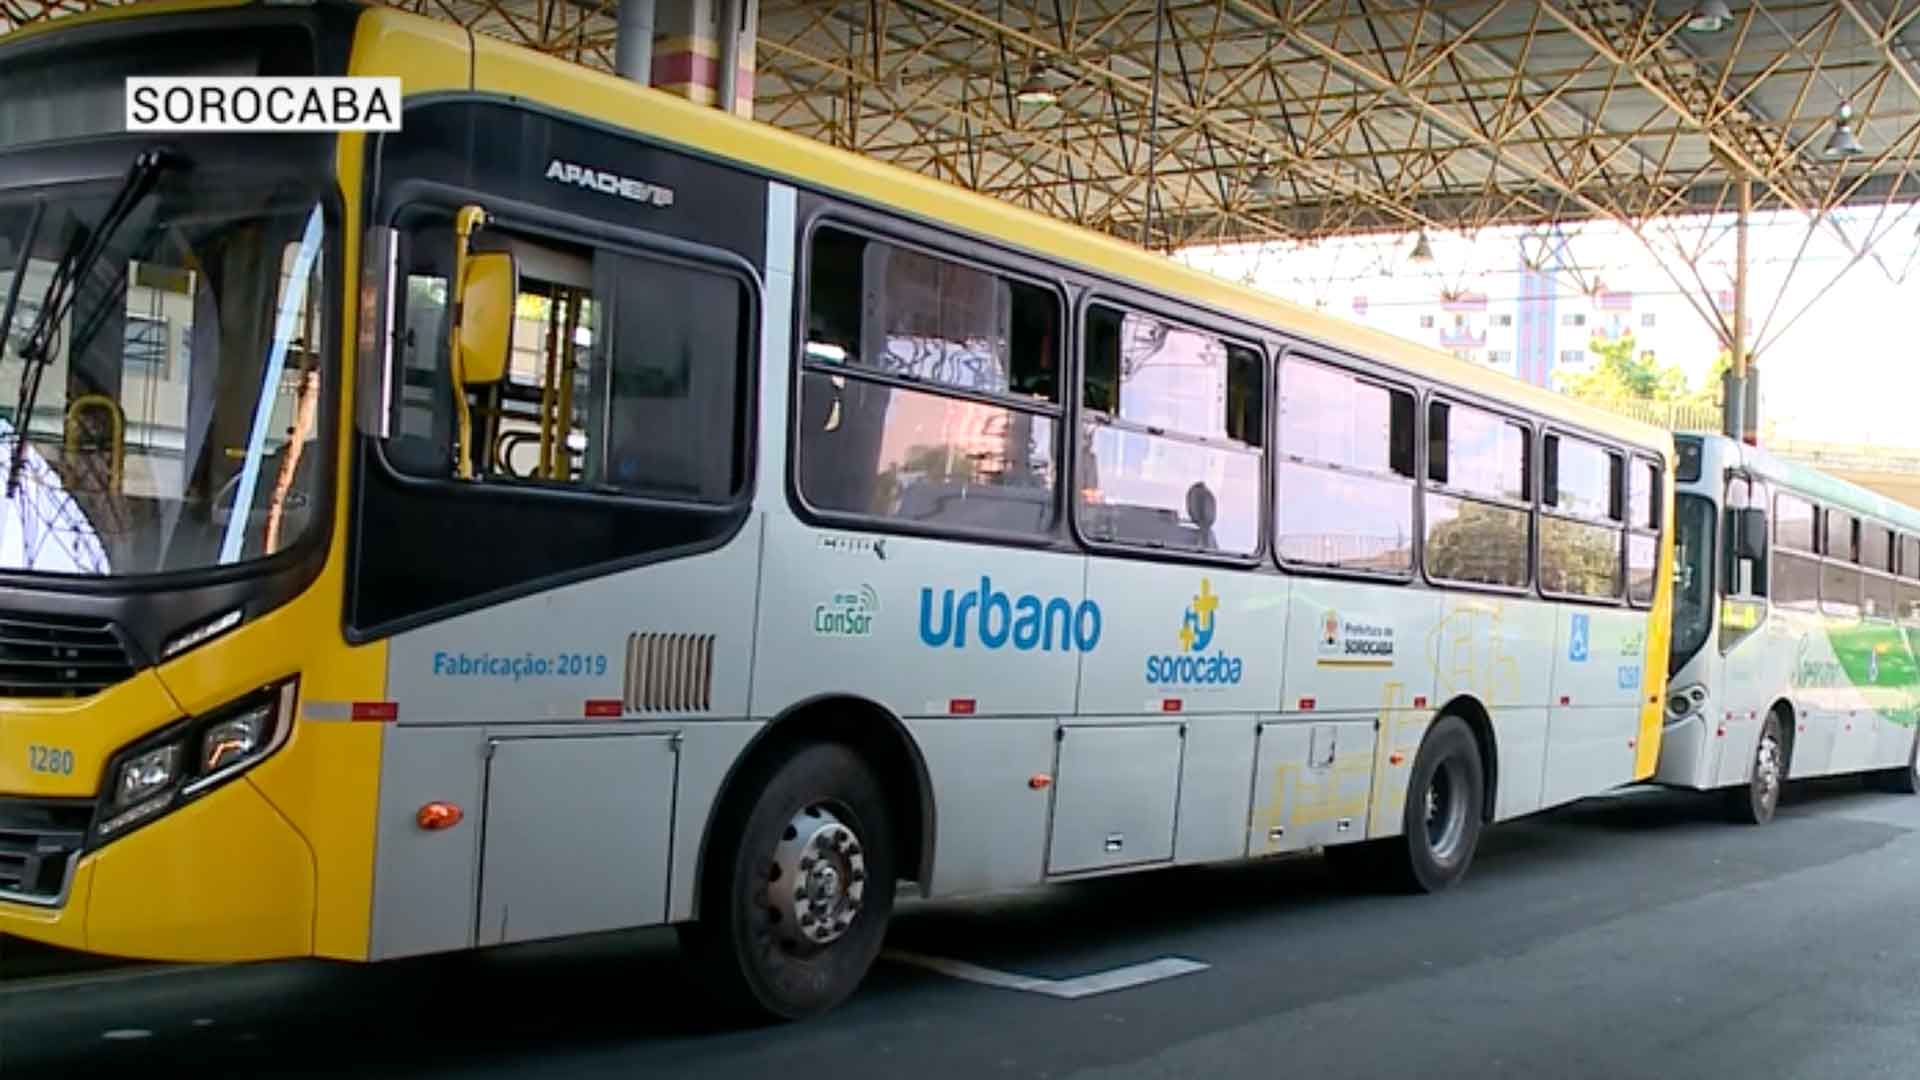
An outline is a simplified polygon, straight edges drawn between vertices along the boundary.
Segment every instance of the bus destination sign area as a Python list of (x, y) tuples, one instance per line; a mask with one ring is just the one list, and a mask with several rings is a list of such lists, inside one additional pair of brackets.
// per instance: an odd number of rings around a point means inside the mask
[(402, 80), (394, 77), (129, 77), (126, 88), (125, 121), (128, 132), (396, 132), (400, 130)]

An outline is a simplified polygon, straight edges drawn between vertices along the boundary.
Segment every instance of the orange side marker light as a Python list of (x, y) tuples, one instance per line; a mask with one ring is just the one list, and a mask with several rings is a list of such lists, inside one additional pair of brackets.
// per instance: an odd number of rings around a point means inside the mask
[(416, 813), (416, 823), (422, 830), (433, 831), (445, 830), (459, 824), (463, 817), (463, 811), (455, 804), (437, 801), (424, 804)]

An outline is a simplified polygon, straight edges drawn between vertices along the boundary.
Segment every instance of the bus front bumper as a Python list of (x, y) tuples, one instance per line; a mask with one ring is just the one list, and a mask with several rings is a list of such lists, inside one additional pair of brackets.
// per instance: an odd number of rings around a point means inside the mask
[(1698, 712), (1677, 721), (1668, 718), (1663, 726), (1658, 763), (1653, 782), (1668, 786), (1696, 790), (1705, 790), (1713, 786), (1710, 781), (1718, 747), (1707, 718)]
[(245, 776), (78, 857), (67, 873), (61, 895), (20, 900), (0, 898), (0, 932), (60, 947), (136, 959), (187, 962), (228, 962), (306, 956), (312, 953), (315, 885), (314, 857), (307, 842)]

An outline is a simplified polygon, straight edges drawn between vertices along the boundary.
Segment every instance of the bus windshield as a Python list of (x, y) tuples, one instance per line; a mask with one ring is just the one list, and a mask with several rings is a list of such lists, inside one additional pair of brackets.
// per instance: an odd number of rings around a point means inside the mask
[[(326, 227), (317, 188), (178, 163), (134, 189), (116, 179), (82, 187), (0, 192), (0, 456), (0, 532), (0, 571), (103, 577), (166, 573), (238, 563), (286, 549), (310, 526), (328, 441), (319, 410), (328, 370), (319, 336)], [(23, 377), (36, 364), (39, 385), (23, 393)]]
[(1676, 674), (1704, 644), (1710, 632), (1712, 620), (1712, 578), (1715, 519), (1713, 504), (1703, 496), (1682, 494), (1676, 498), (1675, 575), (1673, 585), (1674, 605), (1673, 630), (1670, 657), (1670, 674)]

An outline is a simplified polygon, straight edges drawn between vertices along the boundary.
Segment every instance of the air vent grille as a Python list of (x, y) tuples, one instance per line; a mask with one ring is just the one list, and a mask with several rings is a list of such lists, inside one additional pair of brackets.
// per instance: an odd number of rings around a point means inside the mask
[(93, 812), (91, 803), (0, 799), (0, 895), (43, 901), (57, 900), (64, 889), (68, 868), (81, 847)]
[(627, 651), (625, 705), (631, 713), (680, 713), (709, 711), (712, 703), (712, 672), (715, 635), (649, 632), (630, 634)]
[(136, 665), (112, 625), (102, 620), (0, 612), (0, 697), (27, 698), (72, 698), (89, 696), (130, 678)]

